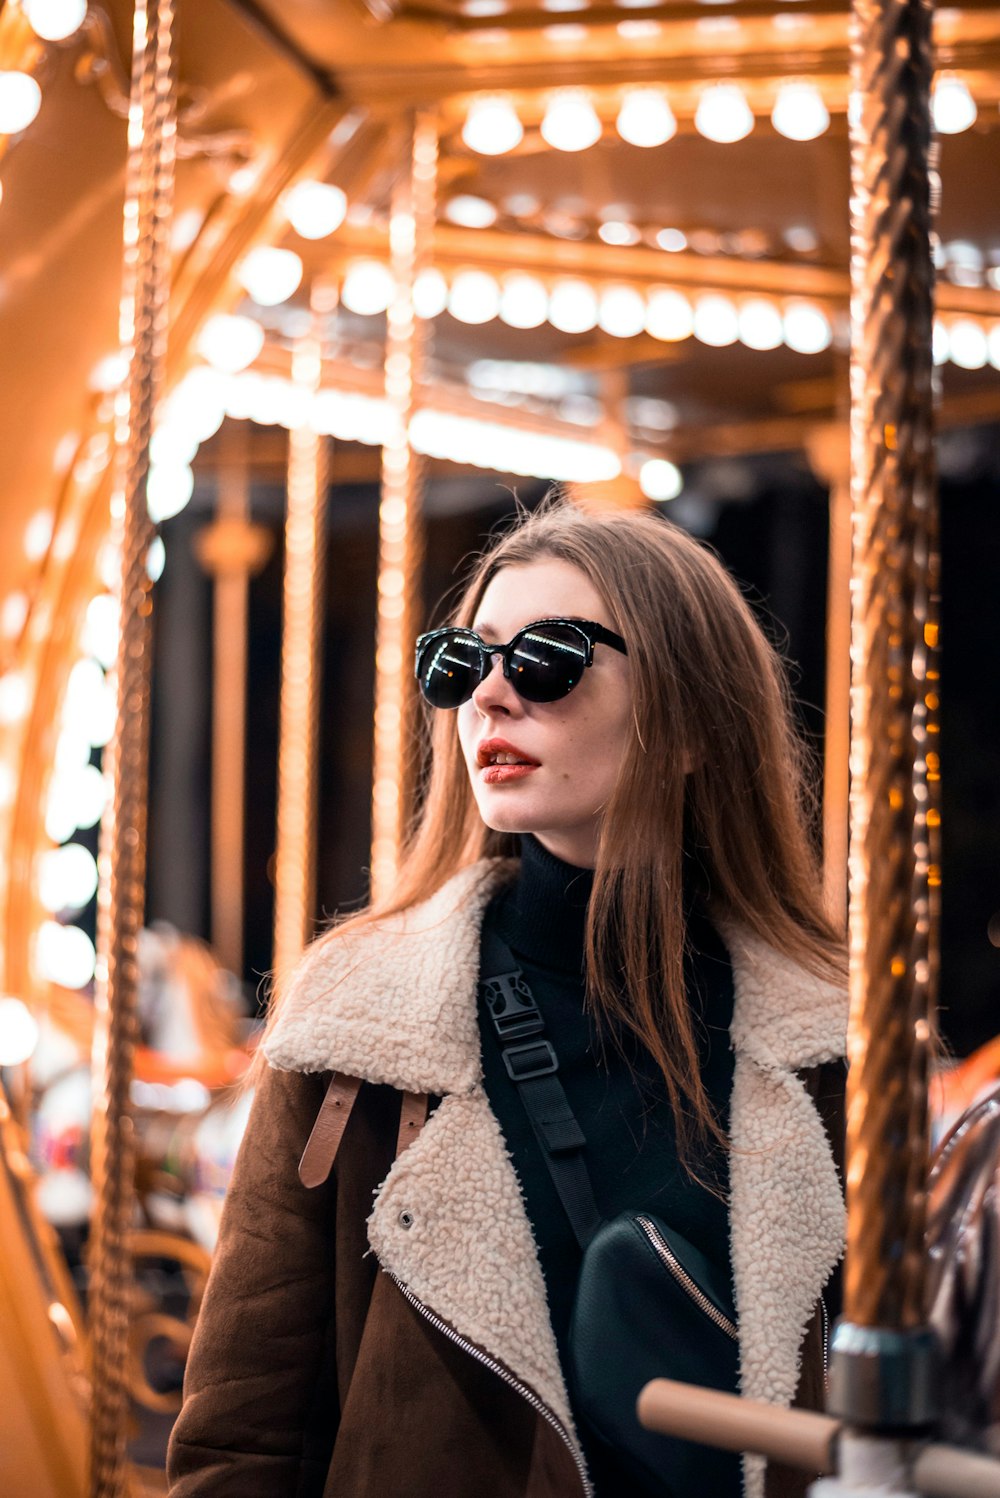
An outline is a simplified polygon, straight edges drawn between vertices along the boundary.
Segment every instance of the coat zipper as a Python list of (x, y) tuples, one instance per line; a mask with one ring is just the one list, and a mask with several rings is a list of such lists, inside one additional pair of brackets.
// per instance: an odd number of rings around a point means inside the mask
[(635, 1220), (641, 1227), (663, 1263), (675, 1279), (706, 1316), (732, 1339), (738, 1341), (737, 1326), (712, 1303), (683, 1267), (653, 1222), (645, 1216), (637, 1215)]
[(496, 1374), (504, 1382), (524, 1397), (534, 1410), (544, 1418), (562, 1439), (574, 1460), (586, 1498), (593, 1498), (593, 1489), (583, 1461), (558, 1416), (527, 1386), (520, 1381), (503, 1365), (492, 1358), (478, 1346), (465, 1338), (415, 1296), (411, 1290), (391, 1271), (386, 1271), (409, 1303), (432, 1325), (450, 1340)]

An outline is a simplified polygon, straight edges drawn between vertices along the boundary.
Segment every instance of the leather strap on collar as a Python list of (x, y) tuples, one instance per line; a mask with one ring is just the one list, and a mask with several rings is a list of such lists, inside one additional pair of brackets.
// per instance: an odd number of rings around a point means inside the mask
[(303, 1185), (311, 1189), (323, 1184), (329, 1176), (352, 1108), (361, 1085), (361, 1079), (333, 1074), (301, 1158), (298, 1173)]
[[(329, 1177), (352, 1109), (361, 1085), (361, 1079), (334, 1073), (299, 1163), (298, 1173), (303, 1185), (311, 1189), (322, 1185)], [(428, 1095), (406, 1092), (402, 1094), (397, 1149), (397, 1157), (416, 1139), (427, 1117)]]

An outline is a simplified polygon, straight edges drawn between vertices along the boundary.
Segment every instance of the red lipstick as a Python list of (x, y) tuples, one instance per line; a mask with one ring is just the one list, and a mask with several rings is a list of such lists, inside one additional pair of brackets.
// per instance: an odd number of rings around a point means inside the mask
[[(516, 746), (502, 738), (492, 738), (481, 742), (477, 749), (477, 762), (482, 772), (481, 779), (485, 784), (500, 784), (524, 778), (539, 767), (539, 763), (528, 756)], [(513, 756), (517, 763), (496, 763), (498, 756)]]

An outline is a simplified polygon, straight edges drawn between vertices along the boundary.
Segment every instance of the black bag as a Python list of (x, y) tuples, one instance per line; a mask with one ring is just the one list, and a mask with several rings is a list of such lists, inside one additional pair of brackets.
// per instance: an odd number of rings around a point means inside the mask
[(640, 1426), (636, 1413), (637, 1396), (649, 1379), (664, 1377), (734, 1393), (738, 1390), (738, 1340), (731, 1297), (723, 1275), (692, 1245), (653, 1214), (624, 1213), (603, 1224), (585, 1249), (571, 1321), (569, 1382), (574, 1405), (590, 1426), (649, 1490), (666, 1498), (737, 1498), (741, 1490), (740, 1457), (733, 1453), (658, 1434)]
[(741, 1472), (739, 1455), (645, 1430), (639, 1423), (635, 1405), (642, 1387), (653, 1378), (664, 1377), (733, 1393), (738, 1392), (738, 1335), (730, 1290), (725, 1276), (683, 1237), (650, 1213), (623, 1213), (607, 1222), (601, 1219), (584, 1159), (585, 1139), (558, 1079), (558, 1058), (544, 1031), (544, 1020), (509, 948), (487, 922), (483, 938), (481, 995), (491, 1015), (507, 1071), (517, 1088), (540, 1144), (544, 1158), (583, 1253), (570, 1330), (568, 1380), (574, 1407), (622, 1466), (629, 1468), (644, 1493), (666, 1498), (740, 1498)]

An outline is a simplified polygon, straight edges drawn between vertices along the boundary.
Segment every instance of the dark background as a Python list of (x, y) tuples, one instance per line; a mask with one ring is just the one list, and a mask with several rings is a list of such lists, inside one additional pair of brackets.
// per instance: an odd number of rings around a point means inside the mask
[[(1000, 466), (1000, 429), (948, 433), (941, 441), (943, 874), (942, 999), (944, 1036), (960, 1056), (1000, 1030), (1000, 954), (987, 930), (1000, 902), (996, 849), (1000, 835), (1000, 696), (996, 668), (1000, 621), (996, 503)], [(192, 555), (192, 536), (212, 517), (213, 481), (201, 478), (190, 508), (163, 527), (168, 562), (156, 591), (148, 919), (162, 918), (209, 938), (211, 691), (211, 585)], [(685, 494), (663, 510), (716, 548), (789, 658), (804, 732), (821, 756), (823, 744), (824, 644), (828, 526), (826, 495), (799, 456), (708, 463), (685, 471)], [(318, 823), (317, 922), (365, 898), (367, 886), (378, 495), (376, 485), (336, 485), (336, 453), (327, 514), (327, 567)], [(251, 582), (246, 773), (244, 973), (251, 989), (270, 968), (280, 643), (283, 492), (272, 483), (252, 490), (252, 517), (273, 530), (276, 542), (266, 569)], [(426, 619), (461, 576), (465, 561), (514, 507), (506, 482), (481, 474), (430, 481), (427, 493)], [(516, 491), (522, 504), (536, 504), (546, 486), (521, 480)]]

